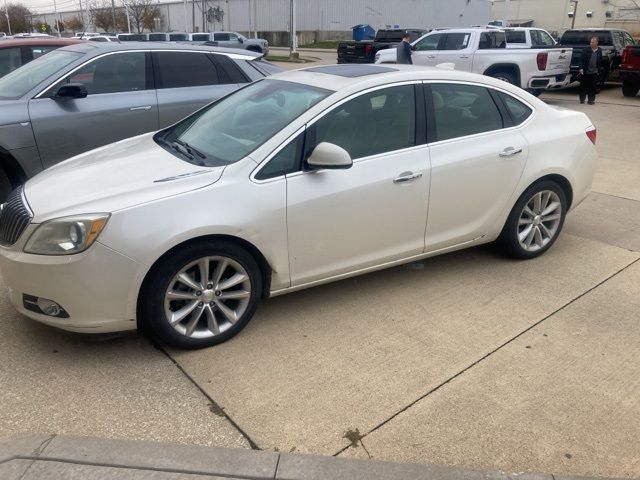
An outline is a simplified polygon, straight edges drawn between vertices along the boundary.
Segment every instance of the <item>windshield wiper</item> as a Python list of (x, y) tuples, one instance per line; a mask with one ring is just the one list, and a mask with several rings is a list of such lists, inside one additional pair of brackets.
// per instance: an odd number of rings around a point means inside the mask
[(194, 154), (205, 160), (206, 156), (204, 153), (203, 153), (199, 151), (187, 143), (177, 139), (176, 138), (173, 142), (185, 148), (188, 153), (192, 155)]
[[(199, 166), (206, 166), (206, 164), (201, 160), (195, 158), (194, 154), (194, 150), (190, 147), (183, 144), (184, 143), (176, 140), (172, 141), (165, 140), (167, 139), (160, 137), (157, 140), (189, 160), (193, 163)], [(205, 158), (201, 152), (198, 152), (201, 158)]]

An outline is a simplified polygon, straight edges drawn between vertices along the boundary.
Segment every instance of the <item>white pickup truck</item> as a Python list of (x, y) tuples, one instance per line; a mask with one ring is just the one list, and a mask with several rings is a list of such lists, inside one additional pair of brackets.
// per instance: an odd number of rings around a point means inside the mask
[[(549, 47), (508, 49), (504, 30), (492, 28), (455, 28), (457, 29), (435, 30), (421, 37), (412, 44), (412, 62), (417, 65), (434, 66), (445, 63), (454, 63), (456, 70), (478, 73), (501, 79), (527, 90), (536, 95), (547, 89), (564, 87), (570, 83), (570, 68), (572, 48), (559, 48)], [(396, 49), (382, 50), (376, 56), (376, 63), (396, 63)]]

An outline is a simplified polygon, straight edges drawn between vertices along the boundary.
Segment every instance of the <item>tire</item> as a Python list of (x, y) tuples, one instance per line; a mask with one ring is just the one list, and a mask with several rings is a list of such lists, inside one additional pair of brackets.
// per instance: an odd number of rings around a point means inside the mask
[(11, 192), (13, 190), (13, 186), (8, 176), (3, 172), (5, 171), (0, 170), (0, 204), (5, 202), (8, 196)]
[[(245, 250), (230, 242), (212, 239), (186, 245), (175, 250), (154, 266), (144, 283), (138, 304), (139, 328), (157, 341), (184, 349), (194, 349), (212, 346), (223, 342), (233, 337), (245, 327), (253, 316), (262, 292), (262, 276), (255, 258)], [(208, 268), (208, 282), (199, 281), (206, 274), (204, 268)], [(170, 322), (170, 315), (174, 316), (174, 323)]]
[(492, 73), (491, 72), (490, 76), (497, 79), (502, 80), (513, 85), (514, 85), (518, 86), (516, 77), (512, 72), (506, 71), (497, 71)]
[[(520, 259), (529, 259), (537, 257), (543, 254), (554, 244), (561, 232), (563, 226), (567, 208), (566, 194), (558, 184), (549, 180), (543, 180), (531, 186), (521, 195), (510, 213), (497, 242), (508, 256)], [(548, 210), (555, 204), (557, 204), (555, 209), (543, 216), (538, 212)], [(536, 198), (541, 200), (540, 208), (536, 208)], [(524, 235), (530, 225), (531, 227), (529, 234)], [(526, 223), (521, 224), (521, 218)], [(526, 214), (526, 208), (530, 213)]]
[(531, 89), (533, 90), (529, 90), (529, 93), (534, 96), (537, 97), (539, 97), (543, 92), (543, 90), (541, 89)]
[(622, 92), (625, 97), (635, 97), (638, 93), (640, 90), (640, 83), (629, 81), (631, 80), (624, 80), (623, 83), (622, 88)]
[(250, 47), (246, 49), (252, 52), (259, 53), (263, 53), (262, 49), (261, 49), (257, 47)]

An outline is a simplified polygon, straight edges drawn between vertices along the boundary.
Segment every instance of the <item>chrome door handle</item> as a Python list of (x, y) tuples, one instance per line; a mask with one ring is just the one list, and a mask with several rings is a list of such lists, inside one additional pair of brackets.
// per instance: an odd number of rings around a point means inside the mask
[(459, 58), (461, 58), (466, 59), (470, 57), (467, 55), (460, 55)]
[(392, 181), (396, 184), (403, 183), (407, 183), (420, 178), (422, 177), (422, 173), (404, 172), (402, 173)]
[(522, 153), (523, 149), (521, 148), (509, 147), (505, 149), (498, 155), (501, 157), (509, 157), (514, 156), (520, 153)]
[(428, 55), (427, 58), (432, 59), (437, 57), (434, 55)]
[(147, 111), (151, 109), (151, 108), (150, 104), (149, 106), (144, 106), (132, 107), (128, 110), (132, 111), (136, 111), (143, 110)]

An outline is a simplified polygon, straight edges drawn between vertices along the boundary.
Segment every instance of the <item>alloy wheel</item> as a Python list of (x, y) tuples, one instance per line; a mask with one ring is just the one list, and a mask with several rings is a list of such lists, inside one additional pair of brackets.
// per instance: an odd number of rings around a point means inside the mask
[(525, 205), (520, 214), (518, 222), (517, 233), (518, 240), (522, 248), (529, 252), (534, 252), (543, 248), (551, 242), (557, 235), (562, 217), (562, 203), (558, 195), (554, 192), (550, 190), (544, 190), (535, 193)]
[(184, 336), (196, 339), (210, 338), (224, 332), (233, 326), (247, 310), (251, 296), (251, 283), (249, 275), (243, 266), (233, 259), (222, 256), (207, 256), (192, 262), (183, 267), (171, 280), (165, 294), (164, 308), (167, 321), (171, 327)]

